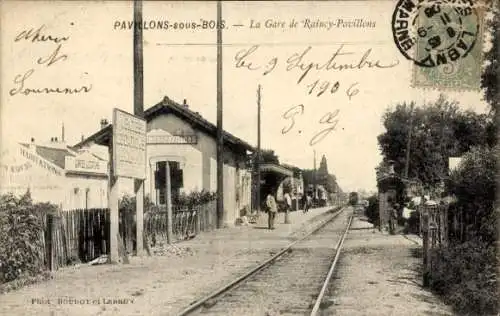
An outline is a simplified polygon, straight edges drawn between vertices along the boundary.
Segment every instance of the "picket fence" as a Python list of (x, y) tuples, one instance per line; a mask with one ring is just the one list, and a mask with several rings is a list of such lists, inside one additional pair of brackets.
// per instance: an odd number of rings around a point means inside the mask
[[(173, 237), (177, 240), (183, 240), (191, 238), (200, 232), (205, 231), (210, 231), (216, 228), (216, 201), (211, 201), (205, 204), (199, 205), (189, 208), (182, 208), (174, 207), (172, 211), (173, 215), (172, 224)], [(165, 207), (155, 207), (145, 214), (144, 223), (145, 230), (154, 245), (159, 239), (167, 239), (167, 211)]]
[[(110, 245), (109, 230), (110, 224), (109, 209), (77, 209), (66, 211), (60, 211), (56, 213), (41, 214), (41, 220), (44, 231), (40, 236), (44, 250), (45, 264), (51, 270), (55, 270), (61, 267), (78, 262), (88, 262), (102, 255), (109, 254)], [(173, 208), (172, 228), (174, 237), (177, 241), (188, 239), (203, 231), (210, 231), (216, 228), (216, 205), (214, 200), (207, 203), (189, 208)], [(167, 213), (165, 208), (152, 207), (144, 213), (144, 230), (148, 241), (153, 243), (167, 236)], [(129, 211), (119, 210), (119, 236), (127, 253), (132, 254), (136, 251), (135, 222), (135, 214)]]

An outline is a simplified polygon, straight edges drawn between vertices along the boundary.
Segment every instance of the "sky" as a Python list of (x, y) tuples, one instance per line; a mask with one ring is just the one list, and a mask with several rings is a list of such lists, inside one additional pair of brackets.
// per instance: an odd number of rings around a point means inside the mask
[[(391, 1), (269, 2), (223, 2), (223, 93), (224, 129), (254, 145), (257, 141), (257, 88), (261, 85), (262, 147), (276, 152), (281, 161), (303, 168), (312, 168), (315, 150), (318, 166), (322, 155), (326, 156), (330, 173), (335, 174), (343, 191), (376, 189), (375, 168), (382, 159), (376, 137), (383, 132), (382, 116), (385, 111), (400, 102), (415, 100), (419, 104), (435, 100), (443, 91), (412, 86), (413, 63), (403, 56), (394, 43), (391, 28), (391, 19), (395, 4)], [(113, 107), (133, 112), (133, 31), (129, 26), (133, 18), (132, 2), (118, 1), (35, 1), (2, 1), (1, 6), (1, 138), (2, 144), (28, 140), (33, 136), (38, 142), (61, 136), (61, 127), (64, 122), (66, 142), (74, 144), (97, 131), (102, 117), (111, 121)], [(216, 30), (211, 28), (179, 29), (179, 24), (201, 24), (216, 20), (216, 2), (190, 2), (146, 1), (143, 6), (143, 20), (149, 27), (144, 31), (144, 109), (159, 103), (166, 95), (181, 104), (185, 98), (190, 108), (212, 122), (216, 123)], [(462, 108), (484, 113), (488, 108), (479, 91), (444, 91), (447, 97), (460, 102)], [(339, 64), (358, 64), (362, 57), (385, 68), (363, 67), (359, 69), (305, 70), (308, 64), (325, 64), (336, 52), (335, 61)], [(22, 94), (28, 88), (74, 88), (83, 91), (77, 94), (39, 93)], [(51, 38), (45, 41), (33, 41), (33, 35), (39, 28), (40, 33)], [(356, 27), (355, 23), (363, 23), (366, 27)]]

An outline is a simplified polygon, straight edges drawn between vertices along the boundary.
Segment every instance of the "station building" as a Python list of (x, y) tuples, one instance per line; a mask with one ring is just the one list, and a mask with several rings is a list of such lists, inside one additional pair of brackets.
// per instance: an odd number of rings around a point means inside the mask
[[(185, 101), (182, 105), (166, 97), (162, 101), (145, 111), (144, 116), (147, 122), (146, 164), (146, 177), (144, 185), (145, 195), (149, 197), (154, 204), (161, 206), (166, 204), (166, 192), (170, 188), (173, 203), (176, 197), (183, 193), (187, 194), (200, 191), (217, 192), (217, 159), (216, 126), (205, 119), (199, 113), (191, 111)], [(224, 222), (229, 225), (233, 225), (244, 209), (250, 210), (252, 197), (252, 171), (247, 167), (249, 156), (254, 150), (252, 146), (227, 132), (223, 132), (224, 142), (223, 184), (224, 192)], [(98, 147), (107, 147), (111, 144), (112, 124), (103, 124), (100, 130), (74, 146), (75, 149), (86, 149), (93, 152)], [(167, 169), (170, 173), (171, 185), (167, 189), (165, 180)], [(133, 193), (132, 181), (128, 181), (129, 192)]]

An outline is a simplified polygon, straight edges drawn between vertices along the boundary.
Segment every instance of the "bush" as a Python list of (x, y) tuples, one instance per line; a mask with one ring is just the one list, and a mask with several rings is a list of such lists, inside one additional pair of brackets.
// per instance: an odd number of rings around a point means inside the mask
[(458, 310), (466, 314), (479, 315), (486, 315), (495, 314), (498, 306), (496, 272), (499, 261), (496, 251), (497, 232), (496, 227), (496, 214), (494, 208), (496, 184), (495, 179), (496, 171), (494, 152), (488, 148), (474, 148), (465, 155), (458, 169), (450, 174), (449, 191), (457, 197), (456, 202), (451, 207), (451, 214), (458, 211), (464, 212), (460, 224), (468, 234), (459, 238), (450, 239), (451, 245), (447, 248), (435, 249), (431, 255), (432, 265), (431, 274), (431, 287)]
[(42, 272), (44, 268), (44, 264), (43, 229), (40, 214), (56, 210), (56, 206), (47, 203), (33, 204), (29, 190), (26, 194), (18, 198), (12, 194), (8, 194), (0, 196), (0, 283), (12, 281), (22, 276), (34, 276)]
[(408, 226), (407, 224), (406, 230), (407, 228), (407, 233), (415, 234), (419, 234), (420, 232), (420, 212), (417, 210), (410, 213), (410, 217), (407, 222)]
[(478, 240), (474, 240), (447, 248), (442, 248), (434, 250), (431, 254), (432, 265), (431, 282), (432, 289), (442, 296), (450, 304), (457, 310), (464, 314), (479, 315), (492, 315), (496, 313), (498, 304), (496, 274), (496, 268), (499, 262), (498, 258), (495, 254), (495, 247), (484, 243)]
[(178, 199), (174, 205), (177, 208), (183, 209), (184, 208), (192, 208), (198, 205), (206, 204), (211, 201), (216, 199), (216, 193), (203, 190), (201, 191), (194, 191), (188, 194), (181, 194)]
[(465, 239), (474, 239), (478, 238), (486, 243), (493, 243), (497, 238), (496, 234), (497, 232), (495, 222), (494, 207), (496, 188), (496, 167), (494, 154), (492, 150), (487, 148), (473, 148), (470, 152), (465, 155), (457, 171), (451, 173), (448, 185), (450, 193), (457, 197), (456, 207), (464, 211), (466, 216), (464, 218), (466, 221), (462, 224), (467, 227), (468, 235)]
[[(201, 191), (193, 191), (188, 194), (182, 193), (178, 196), (172, 202), (175, 210), (180, 209), (192, 208), (198, 205), (202, 205), (216, 199), (216, 193), (203, 190)], [(131, 214), (135, 214), (136, 208), (136, 200), (135, 196), (124, 195), (119, 202), (119, 207), (120, 213), (124, 212), (129, 215)], [(147, 195), (144, 199), (144, 212), (155, 209), (150, 209), (154, 204)]]

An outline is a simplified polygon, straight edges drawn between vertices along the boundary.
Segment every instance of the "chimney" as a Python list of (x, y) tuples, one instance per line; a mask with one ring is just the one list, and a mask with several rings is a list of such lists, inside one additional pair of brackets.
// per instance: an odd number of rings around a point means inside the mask
[(32, 136), (31, 141), (29, 145), (29, 148), (33, 150), (34, 150), (36, 146), (35, 143), (35, 137), (34, 139)]
[(187, 100), (185, 99), (183, 99), (183, 106), (187, 108), (189, 108), (188, 103), (187, 105)]
[(103, 118), (102, 120), (101, 118), (100, 125), (101, 129), (105, 128), (108, 124), (108, 120)]
[(83, 134), (81, 136), (81, 141), (83, 142), (85, 138)]
[(65, 134), (64, 123), (62, 123), (61, 139), (62, 142), (66, 141), (65, 140)]

